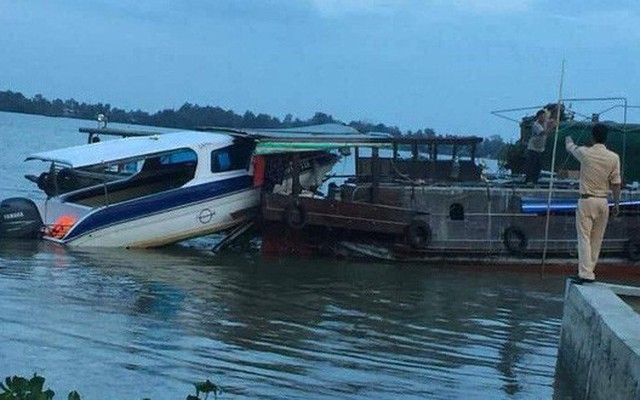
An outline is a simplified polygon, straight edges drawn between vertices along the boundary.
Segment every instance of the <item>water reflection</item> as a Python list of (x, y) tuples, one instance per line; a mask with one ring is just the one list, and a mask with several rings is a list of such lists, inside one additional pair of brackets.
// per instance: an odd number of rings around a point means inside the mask
[[(117, 376), (120, 398), (140, 398), (139, 381), (153, 383), (154, 388), (143, 394), (158, 398), (180, 398), (190, 390), (189, 382), (213, 376), (233, 396), (252, 398), (392, 398), (465, 398), (481, 392), (486, 398), (551, 398), (562, 298), (562, 280), (556, 278), (541, 280), (538, 275), (414, 265), (393, 265), (306, 259), (264, 260), (254, 253), (217, 256), (202, 250), (178, 247), (156, 250), (64, 250), (54, 245), (0, 245), (0, 301), (17, 312), (3, 313), (0, 340), (28, 350), (47, 348), (50, 353), (43, 359), (20, 362), (29, 371), (37, 368), (56, 369), (55, 362), (80, 354), (85, 375), (94, 373), (97, 364), (105, 376), (83, 391), (96, 394)], [(78, 378), (58, 371), (54, 375), (77, 388)], [(0, 359), (17, 362), (17, 357), (2, 348)], [(32, 314), (28, 319), (17, 310), (24, 306)], [(1, 369), (4, 375), (21, 371)]]

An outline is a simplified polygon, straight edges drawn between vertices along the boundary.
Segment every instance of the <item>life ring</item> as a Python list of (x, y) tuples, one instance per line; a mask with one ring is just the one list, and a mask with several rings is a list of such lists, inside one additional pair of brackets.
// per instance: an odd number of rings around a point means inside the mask
[(293, 202), (285, 208), (283, 217), (285, 225), (290, 228), (294, 230), (301, 230), (306, 224), (307, 217), (306, 210), (302, 203), (298, 202)]
[(508, 251), (514, 254), (521, 254), (527, 247), (528, 243), (528, 239), (524, 231), (518, 227), (512, 226), (505, 229), (503, 236), (503, 242)]
[(432, 238), (432, 232), (430, 227), (424, 220), (415, 219), (407, 226), (406, 231), (406, 237), (408, 242), (412, 247), (417, 248), (424, 248), (428, 247), (431, 242)]
[(629, 260), (634, 261), (640, 261), (640, 238), (634, 237), (630, 238), (625, 245), (625, 253)]

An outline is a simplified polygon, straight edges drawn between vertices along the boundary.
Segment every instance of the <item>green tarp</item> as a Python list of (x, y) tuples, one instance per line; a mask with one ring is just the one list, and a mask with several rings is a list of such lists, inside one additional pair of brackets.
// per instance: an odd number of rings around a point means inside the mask
[(257, 145), (255, 152), (256, 155), (278, 154), (314, 151), (324, 151), (348, 147), (392, 147), (391, 143), (376, 143), (364, 141), (364, 142), (355, 141), (351, 142), (346, 141), (344, 142), (321, 142), (299, 141), (301, 142), (291, 141), (286, 142), (278, 141), (260, 141)]
[[(640, 158), (637, 154), (640, 150), (640, 124), (623, 124), (611, 122), (601, 122), (609, 127), (609, 133), (606, 146), (620, 156), (624, 184), (628, 184), (634, 181), (640, 181)], [(565, 148), (565, 137), (570, 135), (577, 145), (591, 145), (591, 122), (563, 121), (559, 126), (555, 171), (566, 170), (579, 170), (579, 164), (575, 158), (568, 153)], [(543, 159), (543, 170), (551, 170), (551, 162), (554, 136), (553, 132), (547, 139), (546, 148)]]

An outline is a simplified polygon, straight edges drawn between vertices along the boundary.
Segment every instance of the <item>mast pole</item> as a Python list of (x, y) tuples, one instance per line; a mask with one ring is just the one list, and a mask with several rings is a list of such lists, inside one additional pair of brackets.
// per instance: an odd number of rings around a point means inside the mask
[(551, 163), (551, 173), (549, 182), (545, 226), (544, 242), (541, 269), (541, 274), (544, 275), (547, 253), (549, 228), (550, 222), (550, 212), (554, 178), (556, 156), (558, 139), (559, 128), (561, 111), (562, 111), (562, 101), (565, 66), (565, 60), (563, 59), (562, 63), (558, 99), (556, 110), (556, 123), (554, 137), (554, 142)]

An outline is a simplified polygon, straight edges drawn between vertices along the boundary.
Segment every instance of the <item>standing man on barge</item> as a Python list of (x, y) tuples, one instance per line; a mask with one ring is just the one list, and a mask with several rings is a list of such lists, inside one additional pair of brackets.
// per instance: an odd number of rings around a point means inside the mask
[(526, 174), (525, 183), (530, 183), (537, 184), (538, 182), (542, 166), (542, 156), (545, 150), (547, 138), (549, 134), (555, 127), (555, 121), (552, 119), (547, 119), (547, 115), (545, 110), (541, 109), (536, 114), (536, 118), (531, 128), (531, 135), (527, 143), (526, 155), (525, 174)]
[(572, 278), (573, 282), (578, 284), (595, 282), (595, 271), (609, 215), (608, 194), (612, 190), (614, 205), (612, 211), (614, 216), (618, 216), (621, 186), (620, 163), (619, 156), (605, 147), (608, 130), (604, 124), (595, 124), (592, 128), (592, 137), (594, 144), (590, 147), (575, 145), (570, 135), (565, 138), (566, 149), (580, 162), (580, 196), (576, 213), (576, 223), (578, 242), (578, 256), (579, 260), (578, 275)]

